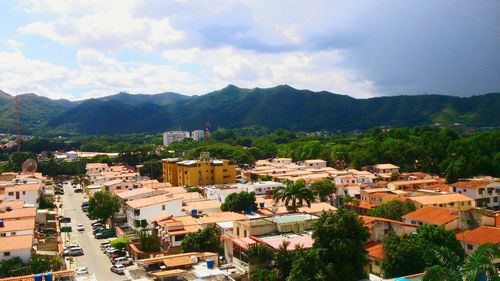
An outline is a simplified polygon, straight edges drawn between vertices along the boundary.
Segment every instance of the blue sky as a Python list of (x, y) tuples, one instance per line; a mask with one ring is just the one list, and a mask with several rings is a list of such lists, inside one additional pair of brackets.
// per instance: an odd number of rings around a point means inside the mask
[(363, 98), (378, 96), (422, 93), (467, 96), (500, 91), (500, 1), (437, 0), (433, 1), (356, 1), (320, 1), (202, 0), (198, 1), (132, 0), (29, 0), (15, 1), (0, 1), (1, 16), (0, 51), (0, 89), (12, 94), (30, 92), (54, 98), (81, 99), (108, 95), (121, 91), (149, 94), (170, 91), (189, 95), (202, 94), (219, 89), (229, 84), (250, 88), (287, 84), (300, 89), (323, 90)]

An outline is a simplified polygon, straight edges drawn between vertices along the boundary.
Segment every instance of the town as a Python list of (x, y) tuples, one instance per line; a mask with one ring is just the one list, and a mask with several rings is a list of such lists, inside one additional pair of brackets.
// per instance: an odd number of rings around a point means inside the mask
[[(220, 159), (203, 150), (197, 157), (171, 157), (161, 159), (161, 175), (154, 179), (143, 165), (90, 162), (100, 156), (113, 159), (119, 153), (69, 151), (54, 153), (50, 158), (65, 164), (86, 158), (85, 174), (70, 176), (62, 174), (47, 176), (38, 171), (38, 162), (33, 159), (25, 160), (19, 170), (0, 173), (0, 269), (3, 281), (44, 280), (313, 280), (320, 275), (327, 280), (345, 280), (342, 276), (349, 276), (350, 280), (423, 280), (434, 272), (450, 270), (461, 280), (460, 274), (475, 274), (475, 280), (497, 276), (500, 260), (500, 179), (487, 175), (449, 180), (434, 174), (418, 171), (406, 171), (391, 163), (378, 163), (357, 168), (333, 168), (323, 159), (296, 160), (285, 157), (259, 159), (251, 164), (238, 165), (230, 159)], [(189, 132), (174, 131), (163, 134), (165, 148), (190, 137)], [(210, 136), (202, 130), (191, 133), (196, 142)], [(474, 267), (475, 259), (481, 259), (482, 266)]]

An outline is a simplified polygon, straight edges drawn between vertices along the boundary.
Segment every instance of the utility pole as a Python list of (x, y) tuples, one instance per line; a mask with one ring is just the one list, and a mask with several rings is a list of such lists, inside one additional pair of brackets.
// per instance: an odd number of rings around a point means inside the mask
[(20, 117), (20, 104), (19, 95), (16, 95), (15, 101), (16, 119), (16, 133), (17, 151), (20, 151), (21, 149), (21, 136)]

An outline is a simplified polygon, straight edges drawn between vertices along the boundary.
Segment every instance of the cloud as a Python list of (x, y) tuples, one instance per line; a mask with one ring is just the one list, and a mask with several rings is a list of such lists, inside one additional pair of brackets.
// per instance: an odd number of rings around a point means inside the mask
[(10, 39), (9, 39), (5, 41), (5, 45), (11, 49), (13, 50), (17, 50), (24, 46), (25, 45), (16, 40)]

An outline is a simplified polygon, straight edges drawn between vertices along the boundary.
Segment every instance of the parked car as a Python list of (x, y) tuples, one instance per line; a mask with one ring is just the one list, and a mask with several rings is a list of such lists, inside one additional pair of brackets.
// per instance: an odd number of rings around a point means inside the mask
[(56, 189), (54, 193), (56, 195), (64, 195), (64, 191), (60, 189)]
[(95, 238), (100, 239), (114, 237), (116, 236), (116, 232), (114, 228), (110, 229), (106, 229), (102, 231), (95, 234)]
[(117, 251), (118, 249), (115, 248), (110, 246), (111, 247), (107, 247), (104, 252), (107, 254), (113, 252), (113, 251)]
[(103, 227), (98, 227), (100, 228), (95, 228), (92, 233), (94, 234), (92, 235), (96, 235), (96, 234), (101, 232), (105, 230), (107, 230)]
[(63, 256), (77, 256), (84, 255), (83, 249), (79, 247), (74, 247), (76, 248), (70, 248), (63, 251)]
[(122, 257), (126, 257), (127, 256), (126, 252), (122, 250), (117, 250), (119, 251), (116, 251), (109, 253), (109, 257), (112, 263), (115, 259)]
[(104, 220), (96, 220), (96, 221), (91, 223), (92, 226), (99, 224), (103, 225), (104, 224)]
[(120, 265), (128, 266), (133, 264), (133, 260), (129, 257), (118, 257), (111, 262), (116, 265)]
[(77, 244), (71, 244), (67, 246), (66, 246), (64, 250), (67, 250), (73, 248), (82, 248)]
[(80, 276), (83, 275), (88, 275), (89, 273), (89, 272), (87, 267), (79, 267), (74, 271), (76, 271), (76, 275)]
[(107, 249), (108, 251), (111, 247), (112, 249), (111, 244), (107, 243), (109, 244), (102, 245), (101, 247), (101, 251), (104, 251), (102, 252), (107, 253)]
[(71, 222), (71, 218), (69, 217), (60, 216), (59, 218), (59, 222), (62, 223), (69, 223)]
[(78, 187), (74, 189), (74, 192), (77, 193), (82, 193), (83, 191), (83, 189), (79, 187)]
[(94, 224), (90, 224), (92, 225), (92, 229), (95, 230), (100, 228), (104, 228), (105, 226), (104, 224), (100, 223), (96, 223)]
[(125, 267), (122, 265), (114, 265), (111, 267), (111, 271), (118, 274), (124, 274)]
[(77, 227), (77, 231), (79, 231), (83, 232), (85, 229), (83, 224), (78, 224)]

